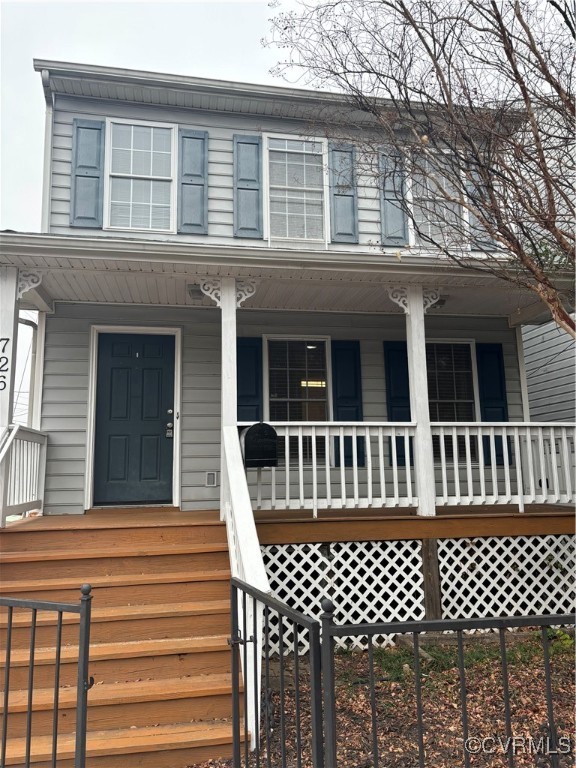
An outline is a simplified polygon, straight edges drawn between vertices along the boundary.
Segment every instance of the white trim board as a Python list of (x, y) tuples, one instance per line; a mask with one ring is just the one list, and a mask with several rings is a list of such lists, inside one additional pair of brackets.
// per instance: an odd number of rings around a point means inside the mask
[(86, 462), (85, 477), (84, 510), (92, 509), (93, 503), (95, 429), (98, 335), (102, 333), (116, 333), (162, 335), (173, 335), (175, 339), (174, 384), (174, 414), (172, 506), (179, 507), (181, 498), (181, 482), (180, 478), (181, 456), (181, 417), (182, 329), (177, 327), (98, 325), (92, 325), (90, 329), (89, 370), (88, 402), (87, 409)]

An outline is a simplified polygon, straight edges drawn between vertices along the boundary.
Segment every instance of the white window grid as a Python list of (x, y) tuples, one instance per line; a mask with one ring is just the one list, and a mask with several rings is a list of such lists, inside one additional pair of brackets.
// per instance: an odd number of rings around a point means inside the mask
[[(170, 233), (176, 233), (177, 187), (177, 169), (178, 165), (177, 146), (178, 126), (174, 124), (132, 120), (117, 118), (108, 118), (106, 122), (105, 157), (104, 212), (104, 228), (119, 231), (130, 231)], [(149, 174), (127, 173), (113, 171), (112, 164), (113, 151), (112, 138), (114, 125), (125, 125), (133, 127), (157, 128), (170, 130), (170, 151), (171, 157), (170, 176)], [(112, 184), (113, 179), (141, 180), (153, 182), (150, 186), (150, 196), (152, 197), (154, 189), (154, 182), (170, 183), (170, 223), (168, 229), (160, 229), (151, 227), (113, 226), (111, 222)], [(132, 205), (134, 185), (132, 183), (130, 205)], [(138, 151), (131, 146), (131, 152)], [(153, 205), (150, 199), (151, 209)]]
[[(272, 240), (322, 244), (327, 248), (329, 243), (330, 233), (328, 153), (327, 140), (320, 138), (305, 138), (294, 136), (274, 134), (263, 134), (264, 155), (263, 160), (264, 215), (264, 239), (271, 245)], [(323, 236), (315, 238), (301, 238), (273, 236), (271, 230), (271, 205), (272, 189), (283, 190), (287, 192), (308, 194), (321, 193), (322, 201)], [(278, 151), (289, 154), (322, 155), (322, 187), (286, 186), (272, 185), (270, 177), (270, 152)], [(298, 203), (303, 204), (305, 209), (304, 216), (305, 221), (308, 214), (306, 210), (308, 202), (305, 197), (293, 197)], [(302, 146), (297, 148), (296, 143)], [(286, 213), (287, 220), (290, 214)]]

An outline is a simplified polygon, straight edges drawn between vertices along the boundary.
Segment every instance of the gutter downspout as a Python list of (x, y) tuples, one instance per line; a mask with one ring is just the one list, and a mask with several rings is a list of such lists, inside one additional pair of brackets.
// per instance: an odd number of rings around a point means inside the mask
[(44, 147), (43, 182), (42, 197), (41, 232), (48, 233), (50, 228), (51, 208), (51, 177), (52, 155), (53, 115), (53, 95), (50, 88), (50, 79), (48, 70), (42, 70), (41, 75), (46, 104)]

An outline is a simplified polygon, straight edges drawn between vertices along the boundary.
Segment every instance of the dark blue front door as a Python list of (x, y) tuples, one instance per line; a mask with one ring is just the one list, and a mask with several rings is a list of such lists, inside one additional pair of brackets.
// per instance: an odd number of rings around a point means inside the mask
[(170, 503), (172, 498), (173, 436), (174, 412), (174, 359), (175, 345), (173, 336), (140, 334), (100, 334), (98, 345), (94, 481), (94, 505)]

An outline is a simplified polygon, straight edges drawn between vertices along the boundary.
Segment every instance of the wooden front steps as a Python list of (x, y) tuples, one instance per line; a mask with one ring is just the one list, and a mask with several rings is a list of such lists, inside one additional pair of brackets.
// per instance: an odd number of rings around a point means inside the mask
[[(229, 570), (225, 528), (215, 513), (188, 513), (164, 509), (150, 510), (121, 509), (89, 512), (85, 515), (27, 519), (0, 532), (2, 572), (1, 596), (77, 602), (82, 582), (93, 586), (90, 668), (95, 684), (89, 692), (87, 768), (184, 767), (210, 758), (230, 756), (232, 746), (229, 629)], [(32, 719), (32, 767), (50, 766), (54, 692), (56, 619), (52, 613), (37, 612)], [(30, 627), (30, 612), (13, 610), (7, 765), (22, 765), (25, 753)], [(58, 767), (73, 766), (78, 635), (78, 616), (64, 613), (60, 673)], [(0, 613), (0, 646), (6, 642), (6, 609)], [(0, 673), (4, 685), (4, 669)]]
[[(231, 726), (226, 722), (205, 722), (141, 728), (121, 728), (110, 731), (88, 731), (86, 768), (176, 768), (180, 766), (191, 766), (219, 755), (225, 756), (231, 754), (232, 746)], [(51, 768), (51, 736), (44, 736), (32, 739), (31, 764), (35, 768)], [(64, 733), (59, 740), (58, 768), (74, 768), (74, 736)], [(23, 766), (25, 753), (25, 738), (10, 739), (6, 766)]]

